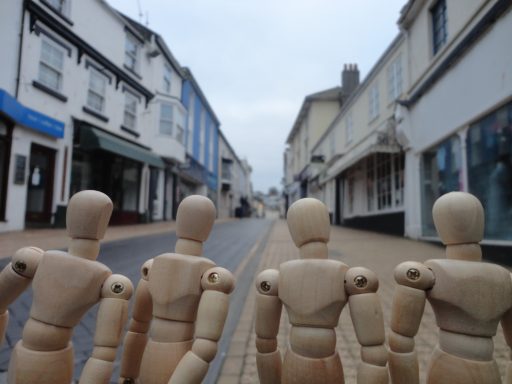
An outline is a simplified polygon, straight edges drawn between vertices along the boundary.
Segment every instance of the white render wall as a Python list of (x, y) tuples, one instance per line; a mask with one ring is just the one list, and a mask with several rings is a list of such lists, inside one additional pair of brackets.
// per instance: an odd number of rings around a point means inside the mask
[(404, 132), (410, 137), (412, 152), (407, 154), (406, 163), (406, 235), (413, 237), (421, 237), (421, 216), (420, 163), (421, 153), (452, 135), (464, 130), (474, 121), (497, 108), (502, 104), (512, 98), (512, 50), (502, 48), (509, 45), (512, 28), (512, 12), (508, 12), (485, 34), (458, 63), (445, 73), (444, 77), (427, 92), (408, 113), (402, 124)]
[(0, 45), (3, 51), (1, 60), (0, 83), (0, 88), (4, 89), (13, 96), (15, 95), (18, 59), (18, 51), (20, 40), (19, 34), (21, 26), (22, 1), (0, 1), (0, 15), (9, 15), (9, 17), (2, 17), (2, 21), (0, 24)]

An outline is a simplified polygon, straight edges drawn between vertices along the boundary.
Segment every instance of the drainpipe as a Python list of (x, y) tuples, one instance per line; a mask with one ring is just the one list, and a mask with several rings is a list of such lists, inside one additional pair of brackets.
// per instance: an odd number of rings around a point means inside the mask
[(26, 1), (28, 0), (24, 0), (22, 5), (21, 16), (21, 26), (19, 36), (18, 62), (17, 65), (17, 73), (15, 89), (15, 98), (18, 99), (21, 70), (21, 64), (22, 48), (24, 32), (24, 20)]

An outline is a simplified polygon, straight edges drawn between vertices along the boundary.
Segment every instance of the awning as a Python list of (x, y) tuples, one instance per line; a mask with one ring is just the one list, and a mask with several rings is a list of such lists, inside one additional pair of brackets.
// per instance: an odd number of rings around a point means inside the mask
[(121, 156), (133, 159), (140, 162), (146, 163), (152, 166), (160, 168), (165, 168), (165, 163), (160, 157), (149, 150), (145, 149), (127, 141), (107, 133), (99, 129), (82, 125), (80, 132), (80, 145), (83, 150), (94, 150), (98, 149), (113, 153)]
[(383, 142), (382, 137), (382, 132), (374, 131), (365, 139), (349, 150), (345, 155), (340, 158), (330, 167), (328, 169), (323, 176), (320, 181), (322, 184), (328, 180), (333, 178), (359, 161), (369, 155), (376, 153), (396, 153), (400, 152), (401, 148), (398, 144), (394, 143), (388, 144)]
[(63, 122), (59, 121), (25, 106), (20, 103), (3, 89), (0, 89), (0, 113), (2, 113), (17, 124), (34, 130), (56, 138), (63, 138), (65, 125)]

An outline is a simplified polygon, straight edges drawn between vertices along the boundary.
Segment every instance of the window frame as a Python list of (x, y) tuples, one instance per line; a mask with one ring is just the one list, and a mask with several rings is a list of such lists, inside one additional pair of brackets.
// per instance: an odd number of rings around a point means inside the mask
[[(58, 44), (47, 38), (44, 35), (41, 39), (41, 47), (38, 70), (38, 81), (45, 86), (52, 90), (56, 92), (61, 92), (63, 87), (64, 71), (64, 63), (66, 55), (65, 53), (65, 49)], [(62, 55), (61, 62), (61, 68), (57, 68), (54, 64), (47, 61), (43, 59), (43, 51), (45, 44), (49, 46), (53, 50), (58, 51)], [(57, 88), (53, 87), (53, 85), (45, 81), (42, 75), (42, 67), (45, 67), (51, 72), (57, 73)]]
[(401, 52), (391, 63), (388, 67), (387, 71), (388, 83), (388, 100), (390, 103), (394, 101), (399, 98), (403, 91), (403, 77), (402, 56)]
[(380, 112), (379, 87), (378, 83), (375, 83), (370, 87), (369, 92), (369, 120), (372, 121), (379, 117)]
[[(123, 126), (131, 130), (137, 131), (137, 106), (139, 101), (139, 97), (135, 94), (127, 90), (125, 90), (125, 98), (123, 118)], [(127, 114), (134, 119), (133, 120), (133, 125), (127, 124), (127, 120), (126, 118)], [(129, 107), (131, 103), (128, 102), (132, 100), (134, 107), (134, 111), (130, 111), (127, 107)]]
[[(141, 45), (137, 37), (130, 33), (131, 32), (126, 32), (125, 47), (125, 53), (124, 66), (135, 73), (137, 73), (139, 68), (140, 56)], [(135, 48), (135, 52), (131, 52), (128, 48), (128, 43), (132, 43), (134, 48)], [(130, 65), (131, 60), (133, 63), (133, 65)]]
[(346, 117), (345, 120), (345, 127), (346, 141), (346, 145), (348, 145), (352, 143), (353, 139), (353, 122), (352, 113), (349, 112)]
[[(173, 104), (169, 103), (162, 102), (160, 105), (159, 127), (159, 132), (160, 134), (168, 136), (173, 137), (174, 131), (174, 115), (175, 113)], [(163, 116), (164, 108), (168, 108), (166, 107), (170, 108), (170, 118), (164, 118)], [(165, 131), (162, 129), (163, 125), (162, 124), (163, 122), (168, 123), (170, 123), (170, 131)]]
[(447, 17), (447, 5), (446, 0), (438, 0), (430, 9), (431, 22), (432, 34), (432, 50), (434, 57), (446, 43), (448, 34), (447, 27), (448, 22)]
[[(91, 65), (89, 68), (90, 73), (89, 78), (89, 84), (87, 93), (86, 106), (96, 112), (100, 113), (104, 113), (106, 108), (106, 96), (107, 84), (109, 81), (108, 77), (93, 67)], [(101, 94), (92, 88), (92, 80), (93, 76), (97, 76), (97, 78), (102, 79), (103, 83), (103, 94)], [(98, 97), (102, 99), (101, 108), (100, 110), (96, 109), (94, 106), (89, 103), (89, 96), (91, 93)]]
[(163, 75), (163, 91), (168, 94), (171, 94), (172, 86), (172, 81), (173, 71), (170, 65), (166, 63), (164, 64)]

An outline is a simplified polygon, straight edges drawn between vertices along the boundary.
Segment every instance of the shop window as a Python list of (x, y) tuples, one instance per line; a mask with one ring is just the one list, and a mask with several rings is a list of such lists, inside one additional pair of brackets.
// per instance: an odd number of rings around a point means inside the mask
[(160, 116), (160, 132), (161, 134), (172, 135), (173, 133), (173, 106), (170, 104), (161, 103)]
[(348, 213), (353, 215), (354, 211), (354, 203), (355, 195), (354, 197), (355, 181), (355, 174), (353, 170), (350, 170), (347, 176), (347, 193)]
[(105, 111), (105, 101), (106, 87), (108, 79), (102, 74), (94, 68), (90, 67), (90, 75), (89, 88), (87, 98), (87, 106), (97, 112), (102, 113)]
[(376, 158), (377, 192), (377, 210), (383, 210), (392, 208), (392, 168), (391, 156), (388, 154), (382, 154), (378, 153)]
[(138, 68), (138, 60), (140, 48), (140, 44), (138, 40), (131, 34), (127, 32), (125, 43), (125, 61), (124, 63), (127, 68), (133, 72), (137, 72)]
[(125, 90), (125, 99), (124, 116), (123, 125), (127, 128), (134, 130), (136, 129), (136, 125), (137, 107), (138, 100), (136, 96), (129, 92)]
[(434, 203), (437, 198), (446, 193), (453, 191), (461, 190), (462, 185), (461, 180), (462, 175), (461, 170), (461, 144), (458, 136), (453, 136), (435, 147), (423, 153), (422, 158), (421, 180), (422, 184), (422, 223), (424, 236), (437, 236), (432, 217), (432, 208)]
[(375, 210), (375, 155), (370, 155), (366, 160), (366, 165), (367, 181), (366, 185), (367, 189), (367, 209), (370, 213)]
[(166, 63), (164, 66), (163, 86), (163, 91), (166, 93), (170, 94), (171, 92), (172, 68), (168, 65)]
[(39, 65), (39, 80), (42, 84), (55, 91), (60, 91), (62, 88), (63, 68), (65, 53), (63, 48), (43, 37), (42, 41), (40, 62)]
[(404, 204), (404, 173), (405, 157), (403, 153), (393, 155), (393, 173), (394, 181), (393, 185), (394, 189), (394, 207), (402, 207)]
[(509, 104), (492, 113), (470, 126), (467, 135), (467, 151), (469, 191), (479, 198), (485, 208), (485, 237), (490, 239), (507, 240), (512, 240), (512, 112), (512, 103)]
[(447, 19), (446, 0), (440, 0), (431, 8), (432, 28), (432, 36), (433, 50), (434, 56), (447, 41)]

